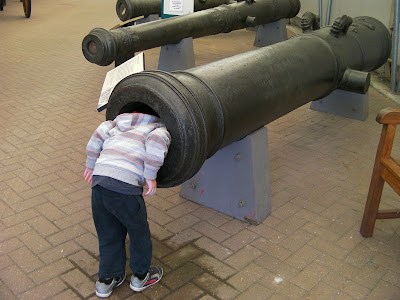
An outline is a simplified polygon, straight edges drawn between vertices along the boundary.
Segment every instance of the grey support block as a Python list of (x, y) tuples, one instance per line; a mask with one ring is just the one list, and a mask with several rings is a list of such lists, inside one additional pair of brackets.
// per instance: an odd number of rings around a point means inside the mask
[(193, 37), (182, 39), (179, 43), (175, 44), (166, 45), (161, 47), (158, 68), (160, 70), (166, 71), (183, 70), (191, 68), (195, 66), (194, 52), (193, 43)]
[(189, 180), (182, 184), (180, 196), (233, 217), (255, 224), (261, 223), (271, 212), (271, 191), (267, 128), (263, 127), (242, 139), (220, 150), (213, 156), (206, 161), (198, 173)]
[(257, 28), (255, 40), (253, 45), (257, 47), (263, 47), (267, 46), (283, 41), (287, 39), (286, 19), (282, 19), (268, 24), (260, 25)]
[(369, 91), (365, 94), (361, 94), (337, 89), (325, 98), (311, 102), (311, 109), (328, 113), (339, 115), (343, 117), (364, 121), (368, 117), (369, 105)]

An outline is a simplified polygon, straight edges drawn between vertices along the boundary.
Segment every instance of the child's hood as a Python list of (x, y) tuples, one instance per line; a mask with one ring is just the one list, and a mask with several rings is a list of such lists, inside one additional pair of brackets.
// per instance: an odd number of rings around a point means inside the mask
[(156, 117), (156, 116), (140, 113), (123, 113), (125, 114), (118, 115), (114, 120), (114, 121), (119, 129), (119, 130), (123, 131), (131, 129), (131, 128), (136, 126), (150, 124), (157, 123), (161, 122), (160, 118)]

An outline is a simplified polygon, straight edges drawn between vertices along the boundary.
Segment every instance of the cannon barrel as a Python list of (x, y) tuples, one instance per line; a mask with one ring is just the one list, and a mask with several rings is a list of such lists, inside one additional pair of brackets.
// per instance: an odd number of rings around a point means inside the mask
[[(385, 26), (376, 19), (369, 17), (356, 17), (346, 33), (344, 29), (336, 30), (341, 21), (335, 22), (334, 26), (295, 36), (288, 40), (272, 45), (184, 71), (167, 72), (159, 71), (147, 71), (134, 74), (124, 79), (115, 87), (108, 104), (106, 118), (111, 119), (124, 112), (140, 111), (141, 107), (152, 108), (165, 121), (172, 138), (170, 150), (158, 176), (159, 185), (165, 187), (179, 185), (196, 174), (206, 159), (225, 146), (239, 140), (259, 128), (309, 102), (326, 96), (339, 87), (344, 76), (349, 70), (362, 71), (371, 71), (383, 65), (390, 55), (391, 47), (391, 37)], [(352, 81), (345, 79), (348, 85)]]
[(93, 63), (104, 66), (110, 64), (118, 57), (125, 57), (133, 53), (144, 50), (165, 45), (177, 43), (183, 39), (190, 37), (197, 38), (220, 33), (225, 33), (247, 27), (273, 22), (283, 18), (288, 18), (296, 16), (300, 8), (300, 4), (299, 0), (257, 0), (255, 3), (239, 2), (227, 5), (223, 5), (189, 14), (155, 21), (137, 25), (109, 30), (98, 28), (93, 29), (83, 40), (82, 45), (82, 51), (87, 60)]
[[(143, 16), (147, 17), (151, 14), (156, 14), (161, 15), (162, 9), (162, 0), (118, 0), (116, 4), (116, 12), (118, 16), (121, 21), (126, 21), (136, 17)], [(198, 11), (203, 10), (232, 2), (231, 0), (194, 0), (194, 11)]]

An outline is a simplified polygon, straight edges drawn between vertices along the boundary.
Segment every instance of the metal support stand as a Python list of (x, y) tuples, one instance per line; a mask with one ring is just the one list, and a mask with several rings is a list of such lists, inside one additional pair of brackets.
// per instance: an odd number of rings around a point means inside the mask
[(140, 19), (136, 21), (136, 25), (139, 24), (145, 23), (157, 20), (159, 19), (159, 15), (157, 14), (151, 14), (146, 17), (141, 19)]
[(361, 94), (337, 89), (325, 98), (311, 102), (311, 109), (328, 113), (339, 115), (348, 118), (364, 121), (368, 117), (369, 105), (369, 91), (365, 94)]
[(267, 46), (283, 41), (287, 39), (286, 19), (281, 19), (272, 23), (261, 25), (258, 26), (254, 43), (253, 45), (257, 47), (262, 47)]
[(197, 174), (182, 185), (180, 194), (182, 197), (211, 208), (241, 220), (247, 221), (252, 224), (259, 224), (271, 213), (271, 194), (267, 128), (263, 127), (242, 139), (218, 151), (215, 155), (208, 159)]
[(194, 53), (193, 42), (193, 38), (189, 37), (182, 40), (176, 44), (166, 45), (161, 47), (158, 68), (159, 70), (168, 71), (183, 70), (191, 68), (195, 66)]

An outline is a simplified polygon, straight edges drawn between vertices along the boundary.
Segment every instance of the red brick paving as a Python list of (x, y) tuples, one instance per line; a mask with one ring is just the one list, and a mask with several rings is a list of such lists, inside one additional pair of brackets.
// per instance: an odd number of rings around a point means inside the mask
[[(161, 283), (140, 294), (134, 294), (126, 283), (113, 292), (112, 299), (338, 299), (398, 299), (400, 294), (400, 220), (378, 220), (373, 238), (364, 239), (358, 234), (381, 127), (373, 120), (381, 108), (400, 106), (371, 87), (369, 118), (363, 122), (310, 110), (308, 104), (268, 125), (273, 212), (260, 226), (253, 226), (179, 198), (179, 187), (159, 190), (156, 196), (146, 199), (154, 244), (154, 260), (165, 268), (165, 276)], [(81, 40), (94, 27), (110, 28), (119, 22), (115, 12), (115, 1), (98, 0), (94, 1), (32, 1), (32, 18), (24, 19), (21, 2), (9, 0), (0, 15), (0, 102), (0, 254), (0, 299), (95, 299), (94, 290), (98, 260), (97, 241), (90, 211), (90, 189), (83, 180), (86, 142), (95, 128), (104, 118), (104, 112), (96, 113), (97, 101), (106, 72), (113, 67), (100, 67), (87, 62), (81, 52)], [(241, 31), (195, 40), (196, 64), (202, 64), (252, 49), (254, 31)], [(385, 187), (382, 207), (400, 207), (400, 199), (390, 188)], [(156, 67), (160, 49), (146, 50), (146, 66), (151, 69)], [(399, 154), (398, 143), (394, 153)]]

